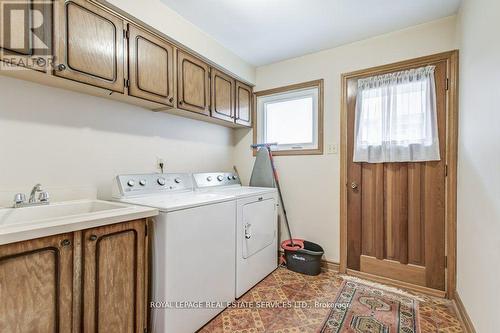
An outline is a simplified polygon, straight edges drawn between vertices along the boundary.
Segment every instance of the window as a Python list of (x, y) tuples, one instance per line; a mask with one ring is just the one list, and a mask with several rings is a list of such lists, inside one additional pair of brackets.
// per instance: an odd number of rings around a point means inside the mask
[(437, 128), (436, 99), (434, 76), (434, 65), (420, 68), (362, 79), (358, 81), (358, 89), (356, 103), (355, 138), (354, 162), (366, 162), (370, 163), (419, 161), (440, 160)]
[(323, 146), (322, 142), (323, 96), (323, 81), (319, 80), (260, 92), (256, 92), (257, 100), (256, 106), (257, 118), (254, 139), (255, 143), (276, 143), (279, 145), (271, 147), (276, 155), (311, 154), (322, 154)]

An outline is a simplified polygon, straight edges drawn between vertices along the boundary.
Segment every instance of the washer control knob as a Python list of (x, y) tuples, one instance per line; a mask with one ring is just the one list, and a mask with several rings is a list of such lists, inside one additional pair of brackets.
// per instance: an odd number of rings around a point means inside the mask
[(238, 179), (237, 178), (237, 176), (233, 175), (232, 178), (234, 180)]
[(217, 176), (217, 180), (219, 181), (223, 181), (224, 177), (222, 175), (218, 175), (220, 176)]
[(230, 180), (233, 178), (231, 176), (227, 176), (227, 179)]
[(139, 181), (139, 183), (141, 186), (145, 186), (147, 183), (145, 179), (143, 179)]
[(174, 182), (178, 184), (182, 182), (182, 179), (180, 178), (176, 178), (175, 177)]
[(212, 182), (212, 176), (209, 176), (205, 179), (210, 182), (211, 180)]
[(162, 186), (166, 185), (165, 184), (165, 178), (161, 178), (163, 177), (157, 179), (157, 183)]
[(135, 181), (133, 180), (129, 180), (127, 183), (127, 184), (129, 187), (133, 187), (135, 185)]

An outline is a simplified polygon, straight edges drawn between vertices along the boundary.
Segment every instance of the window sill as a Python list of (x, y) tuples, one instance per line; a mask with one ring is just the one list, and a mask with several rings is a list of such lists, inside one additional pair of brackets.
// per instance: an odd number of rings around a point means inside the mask
[[(323, 155), (323, 151), (322, 147), (317, 149), (310, 149), (290, 150), (286, 150), (272, 151), (272, 155), (275, 156), (290, 156), (311, 155)], [(253, 151), (253, 156), (256, 156), (256, 152), (255, 148)]]

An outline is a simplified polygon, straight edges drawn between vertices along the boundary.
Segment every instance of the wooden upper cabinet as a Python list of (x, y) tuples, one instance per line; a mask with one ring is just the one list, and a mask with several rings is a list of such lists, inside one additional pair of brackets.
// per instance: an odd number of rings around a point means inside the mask
[(5, 68), (9, 70), (9, 66), (20, 66), (42, 71), (47, 71), (50, 67), (53, 50), (52, 49), (52, 30), (53, 8), (53, 1), (18, 1), (0, 0), (1, 12), (2, 17), (0, 21), (2, 25), (0, 41), (0, 59), (8, 63)]
[(146, 220), (139, 220), (83, 230), (83, 321), (83, 332), (121, 332), (125, 333), (142, 332), (146, 326), (145, 317), (146, 310), (145, 269), (146, 244), (145, 239)]
[(74, 0), (70, 1), (57, 1), (55, 13), (56, 22), (54, 31), (55, 39), (55, 47), (57, 58), (55, 64), (55, 75), (107, 89), (123, 93), (124, 89), (124, 21), (118, 17), (84, 0)]
[(235, 80), (229, 76), (213, 68), (211, 70), (211, 117), (217, 118), (232, 122), (234, 122), (234, 109), (235, 105), (234, 100)]
[(253, 97), (252, 93), (252, 89), (251, 87), (240, 82), (236, 81), (236, 96), (235, 100), (236, 116), (235, 123), (246, 126), (252, 126), (252, 101)]
[(174, 65), (174, 47), (167, 42), (133, 25), (129, 25), (129, 78), (130, 82), (129, 91), (129, 95), (168, 105), (173, 107), (175, 104)]
[(209, 115), (210, 110), (210, 87), (209, 80), (210, 67), (202, 61), (178, 49), (177, 55), (178, 79), (178, 108), (203, 114)]
[(62, 234), (54, 236), (0, 246), (0, 332), (18, 333), (25, 332), (72, 332), (72, 302), (73, 272), (73, 234)]

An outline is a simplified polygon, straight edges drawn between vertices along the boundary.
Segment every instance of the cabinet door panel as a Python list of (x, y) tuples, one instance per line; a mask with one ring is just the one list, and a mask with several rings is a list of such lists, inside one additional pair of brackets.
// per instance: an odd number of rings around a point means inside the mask
[(234, 122), (234, 93), (235, 81), (229, 76), (215, 69), (212, 69), (211, 74), (211, 113), (212, 117)]
[(83, 310), (83, 324), (85, 332), (142, 332), (145, 326), (144, 318), (145, 296), (145, 221), (140, 220), (85, 230), (83, 234), (83, 297), (84, 301)]
[(58, 57), (55, 74), (59, 76), (123, 93), (124, 85), (124, 79), (123, 66), (124, 62), (123, 49), (123, 39), (124, 24), (121, 19), (87, 2), (80, 1), (59, 1), (57, 7), (58, 20), (55, 31), (56, 37), (56, 50)]
[(179, 50), (178, 53), (178, 108), (207, 115), (209, 114), (209, 66), (200, 60), (190, 55)]
[(129, 25), (129, 31), (130, 35), (129, 42), (129, 77), (130, 81), (129, 94), (136, 97), (142, 98), (167, 105), (174, 106), (175, 100), (173, 62), (174, 47), (165, 41), (150, 34), (132, 25)]
[(72, 322), (72, 288), (73, 266), (72, 233), (54, 236), (0, 246), (0, 332), (71, 332)]
[(52, 29), (53, 7), (52, 1), (20, 1), (16, 3), (8, 0), (0, 0), (0, 15), (2, 15), (2, 26), (0, 40), (0, 59), (9, 64), (3, 64), (7, 70), (16, 65), (42, 71), (46, 71), (50, 68), (50, 64), (52, 57)]
[(236, 118), (235, 123), (247, 126), (251, 126), (252, 122), (251, 116), (252, 114), (252, 88), (240, 82), (236, 82)]

